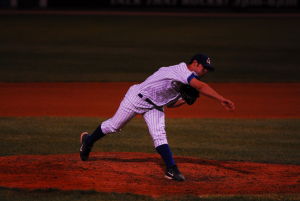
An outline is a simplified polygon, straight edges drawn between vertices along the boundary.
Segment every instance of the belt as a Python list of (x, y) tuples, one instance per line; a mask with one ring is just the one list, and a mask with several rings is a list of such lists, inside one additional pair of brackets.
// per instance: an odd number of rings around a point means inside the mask
[(163, 112), (163, 107), (162, 106), (158, 106), (154, 103), (148, 98), (144, 98), (144, 96), (143, 95), (139, 93), (138, 96), (145, 101), (153, 106), (154, 106), (154, 108), (158, 110)]

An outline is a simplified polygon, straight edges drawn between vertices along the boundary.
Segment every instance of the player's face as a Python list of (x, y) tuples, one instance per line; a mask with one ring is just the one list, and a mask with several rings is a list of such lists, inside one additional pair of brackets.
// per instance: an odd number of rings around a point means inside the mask
[(204, 68), (202, 64), (197, 63), (196, 74), (197, 72), (198, 76), (202, 77), (203, 76), (209, 71), (205, 68)]

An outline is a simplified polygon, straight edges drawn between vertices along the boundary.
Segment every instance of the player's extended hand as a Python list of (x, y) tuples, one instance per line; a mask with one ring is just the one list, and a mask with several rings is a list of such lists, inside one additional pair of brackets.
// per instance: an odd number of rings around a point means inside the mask
[(221, 103), (223, 107), (227, 110), (231, 111), (235, 110), (235, 105), (232, 101), (227, 99), (223, 99), (222, 101), (221, 99)]

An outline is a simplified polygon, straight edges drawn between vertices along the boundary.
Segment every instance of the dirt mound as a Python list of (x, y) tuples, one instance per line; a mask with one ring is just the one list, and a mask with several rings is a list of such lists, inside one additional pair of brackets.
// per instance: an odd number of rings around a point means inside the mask
[(101, 192), (131, 193), (152, 196), (156, 197), (166, 195), (190, 195), (243, 194), (294, 193), (300, 193), (300, 165), (294, 165), (266, 164), (260, 163), (204, 160), (190, 157), (175, 157), (176, 160), (181, 170), (188, 180), (184, 182), (177, 182), (168, 180), (163, 177), (164, 168), (160, 158), (157, 154), (137, 153), (92, 153), (90, 161), (84, 162), (80, 161), (78, 154), (53, 155), (32, 155), (10, 156), (0, 157), (0, 186), (4, 187), (28, 189), (42, 189), (53, 188), (63, 190), (95, 190)]

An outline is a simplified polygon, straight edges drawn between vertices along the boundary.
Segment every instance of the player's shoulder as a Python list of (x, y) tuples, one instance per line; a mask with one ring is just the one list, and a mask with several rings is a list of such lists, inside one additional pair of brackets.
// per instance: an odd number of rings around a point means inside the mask
[(188, 69), (186, 63), (182, 62), (180, 63), (166, 67), (168, 69), (172, 71), (182, 72), (187, 71), (188, 71)]
[(182, 62), (174, 65), (166, 66), (164, 66), (159, 68), (158, 71), (166, 71), (173, 72), (180, 71), (184, 70), (186, 65), (184, 65), (186, 64)]
[(183, 69), (187, 69), (187, 64), (185, 62), (181, 62), (175, 65), (172, 66)]
[(169, 67), (170, 71), (172, 71), (172, 74), (174, 79), (179, 81), (185, 84), (188, 84), (189, 78), (193, 73), (193, 72), (189, 70), (186, 63), (184, 62), (182, 62), (180, 63)]
[(182, 79), (186, 80), (193, 72), (191, 72), (188, 68), (186, 63), (184, 62), (182, 62), (174, 65), (163, 67), (161, 67), (158, 71), (159, 74), (163, 74), (165, 76), (170, 76), (174, 79), (177, 79), (182, 80)]
[(177, 69), (175, 70), (179, 71), (177, 72), (185, 76), (188, 76), (194, 73), (194, 72), (189, 70), (187, 64), (183, 62), (182, 62), (177, 65)]

